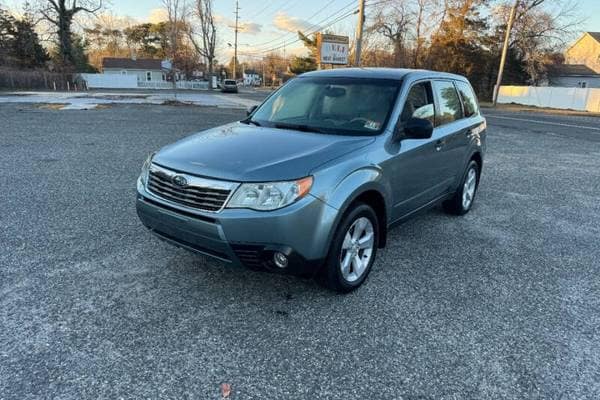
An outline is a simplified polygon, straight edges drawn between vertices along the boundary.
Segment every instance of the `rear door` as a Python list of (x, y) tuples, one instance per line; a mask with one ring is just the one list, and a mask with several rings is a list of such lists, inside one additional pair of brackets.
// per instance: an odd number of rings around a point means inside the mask
[(468, 128), (465, 123), (462, 102), (453, 80), (435, 80), (433, 83), (434, 91), (438, 107), (436, 111), (436, 126), (434, 131), (435, 145), (435, 150), (437, 154), (435, 167), (440, 180), (440, 195), (455, 189), (454, 186), (466, 150), (467, 140), (466, 142)]

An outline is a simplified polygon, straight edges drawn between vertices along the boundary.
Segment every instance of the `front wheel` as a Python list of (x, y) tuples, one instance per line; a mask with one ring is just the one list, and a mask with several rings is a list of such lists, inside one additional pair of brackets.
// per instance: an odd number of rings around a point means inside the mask
[(379, 230), (377, 217), (371, 206), (360, 203), (344, 216), (336, 232), (324, 267), (323, 276), (325, 285), (331, 289), (343, 293), (349, 292), (360, 286), (365, 280), (375, 260), (379, 239)]
[(457, 191), (452, 198), (444, 202), (443, 206), (446, 212), (456, 215), (463, 215), (470, 211), (473, 204), (478, 187), (479, 173), (479, 166), (475, 161), (471, 161), (468, 165), (460, 185)]

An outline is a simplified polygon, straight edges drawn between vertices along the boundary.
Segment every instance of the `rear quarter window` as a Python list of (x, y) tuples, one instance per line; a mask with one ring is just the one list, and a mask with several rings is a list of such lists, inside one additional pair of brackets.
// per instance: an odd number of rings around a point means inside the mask
[(474, 115), (478, 114), (479, 110), (478, 103), (477, 99), (471, 87), (468, 83), (461, 81), (456, 81), (456, 86), (459, 92), (464, 107), (464, 111), (465, 117), (470, 117)]
[(434, 89), (439, 105), (438, 114), (436, 119), (437, 125), (442, 125), (447, 124), (462, 118), (463, 114), (461, 102), (460, 98), (452, 81), (441, 80), (439, 81), (434, 81)]

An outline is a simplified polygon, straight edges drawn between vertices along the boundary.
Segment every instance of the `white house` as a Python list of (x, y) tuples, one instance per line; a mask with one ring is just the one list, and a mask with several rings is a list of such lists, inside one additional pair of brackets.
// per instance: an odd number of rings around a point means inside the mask
[(588, 66), (581, 64), (562, 64), (550, 68), (548, 72), (548, 84), (555, 87), (580, 88), (600, 88), (600, 74), (597, 73)]
[(107, 74), (136, 75), (138, 82), (161, 82), (167, 80), (168, 67), (163, 61), (156, 59), (117, 58), (104, 58), (102, 61), (102, 73)]
[(548, 81), (549, 85), (557, 87), (599, 88), (600, 88), (600, 32), (584, 32), (584, 34), (571, 46), (565, 51), (565, 63), (551, 68), (548, 72)]

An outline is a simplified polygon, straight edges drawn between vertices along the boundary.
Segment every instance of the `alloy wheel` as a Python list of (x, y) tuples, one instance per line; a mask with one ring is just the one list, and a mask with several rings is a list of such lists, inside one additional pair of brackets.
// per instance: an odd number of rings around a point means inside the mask
[(477, 173), (474, 168), (470, 168), (468, 172), (467, 177), (465, 181), (463, 189), (462, 204), (464, 210), (468, 210), (472, 203), (474, 197), (477, 184)]
[(375, 234), (372, 222), (366, 217), (357, 218), (345, 234), (340, 253), (339, 264), (343, 278), (348, 282), (354, 282), (361, 278), (367, 269), (371, 260), (374, 251), (375, 239)]

